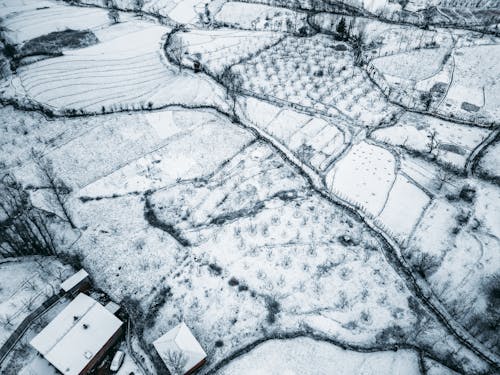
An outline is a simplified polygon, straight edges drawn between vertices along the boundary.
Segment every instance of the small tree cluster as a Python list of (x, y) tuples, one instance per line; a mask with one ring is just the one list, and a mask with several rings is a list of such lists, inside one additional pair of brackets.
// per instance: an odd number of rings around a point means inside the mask
[(336, 27), (336, 31), (339, 36), (342, 40), (347, 40), (348, 36), (348, 32), (346, 22), (344, 17), (341, 17), (340, 21), (339, 22)]
[(183, 58), (186, 52), (186, 46), (181, 36), (174, 34), (181, 29), (177, 28), (172, 31), (174, 35), (170, 38), (168, 48), (170, 52), (171, 57), (178, 66), (180, 73), (182, 70)]
[(226, 96), (231, 102), (231, 107), (233, 115), (237, 115), (235, 113), (238, 94), (239, 94), (243, 86), (243, 80), (241, 75), (234, 71), (230, 69), (226, 69), (222, 75), (220, 79), (225, 87), (226, 89)]
[(0, 257), (13, 257), (37, 254), (44, 255), (53, 255), (57, 254), (55, 242), (55, 235), (50, 226), (50, 214), (36, 208), (32, 205), (27, 192), (17, 180), (9, 174), (2, 177), (0, 181)]

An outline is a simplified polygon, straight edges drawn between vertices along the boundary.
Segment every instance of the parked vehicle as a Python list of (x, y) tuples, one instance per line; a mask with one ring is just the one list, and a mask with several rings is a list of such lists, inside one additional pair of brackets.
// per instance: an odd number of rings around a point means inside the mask
[(110, 366), (110, 370), (115, 372), (118, 371), (122, 364), (124, 359), (125, 353), (122, 351), (117, 351), (113, 358), (113, 359)]

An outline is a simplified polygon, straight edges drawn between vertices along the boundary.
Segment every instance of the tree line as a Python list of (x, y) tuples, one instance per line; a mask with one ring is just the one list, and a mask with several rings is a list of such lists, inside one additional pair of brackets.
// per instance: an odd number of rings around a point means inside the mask
[[(5, 173), (0, 176), (0, 258), (25, 256), (30, 255), (58, 255), (57, 232), (61, 227), (56, 225), (61, 223), (69, 225), (72, 229), (76, 228), (67, 205), (67, 198), (72, 191), (55, 173), (51, 162), (33, 151), (32, 156), (42, 186), (36, 188), (23, 186), (12, 173)], [(29, 196), (32, 189), (47, 189), (47, 201), (58, 214), (35, 206)]]

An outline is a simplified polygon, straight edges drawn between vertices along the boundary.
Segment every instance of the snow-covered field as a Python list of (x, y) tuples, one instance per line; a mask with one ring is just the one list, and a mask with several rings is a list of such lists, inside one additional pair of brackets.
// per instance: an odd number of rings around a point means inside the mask
[[(446, 40), (438, 42), (433, 38), (435, 44), (407, 52), (397, 52), (388, 56), (376, 58), (378, 52), (374, 49), (375, 59), (370, 63), (371, 75), (381, 87), (389, 86), (391, 91), (390, 95), (393, 100), (421, 110), (432, 111), (443, 115), (451, 119), (455, 118), (486, 125), (498, 122), (498, 104), (500, 93), (497, 82), (500, 76), (500, 69), (497, 62), (500, 49), (497, 44), (498, 38), (488, 38), (472, 33), (472, 36), (461, 33), (452, 35), (452, 43)], [(424, 99), (428, 94), (433, 98), (427, 104)], [(382, 75), (385, 82), (380, 81), (377, 75)]]
[[(331, 344), (306, 338), (298, 338), (289, 340), (270, 340), (252, 350), (247, 354), (232, 362), (216, 374), (223, 375), (237, 374), (246, 375), (272, 375), (285, 374), (324, 375), (331, 374), (331, 367), (335, 367), (335, 374), (341, 375), (358, 374), (368, 375), (389, 374), (398, 374), (415, 375), (420, 374), (417, 355), (408, 351), (367, 353), (360, 353), (343, 350)], [(311, 363), (314, 363), (314, 368), (311, 368)]]
[[(117, 346), (127, 354), (119, 375), (141, 374), (143, 365), (153, 375), (166, 373), (151, 343), (181, 321), (186, 323), (208, 355), (200, 374), (385, 374), (497, 374), (500, 362), (498, 321), (500, 197), (498, 181), (499, 40), (491, 27), (481, 33), (449, 27), (471, 8), (471, 23), (486, 17), (468, 0), (452, 15), (453, 0), (400, 2), (356, 0), (342, 2), (265, 0), (245, 2), (217, 0), (88, 0), (69, 2), (46, 0), (0, 0), (0, 189), (0, 254), (36, 253), (50, 244), (61, 259), (35, 257), (0, 263), (0, 345), (24, 318), (58, 288), (71, 266), (82, 264), (91, 276), (95, 295), (121, 303), (131, 320), (130, 332)], [(64, 299), (31, 326), (0, 363), (0, 373), (51, 375), (47, 362), (26, 344), (70, 299)], [(44, 45), (41, 55), (22, 55), (22, 49), (31, 43)], [(446, 28), (412, 26), (447, 18)], [(91, 36), (88, 44), (70, 39), (79, 33)]]
[(485, 155), (481, 158), (478, 166), (479, 170), (484, 172), (486, 175), (496, 177), (496, 178), (500, 177), (500, 173), (498, 169), (498, 165), (500, 165), (500, 142), (497, 142), (491, 146), (486, 150)]
[(464, 169), (468, 158), (476, 147), (480, 145), (482, 141), (486, 139), (491, 131), (483, 128), (458, 124), (438, 119), (433, 117), (407, 113), (401, 117), (395, 126), (379, 129), (373, 132), (371, 136), (376, 140), (396, 146), (398, 146), (425, 154), (431, 155), (441, 162), (448, 163), (459, 169)]
[(196, 30), (185, 32), (175, 34), (169, 50), (175, 56), (181, 55), (181, 60), (183, 65), (192, 66), (195, 61), (199, 62), (202, 66), (213, 74), (218, 75), (222, 74), (225, 69), (240, 61), (251, 57), (264, 48), (278, 42), (283, 36), (279, 33), (247, 31), (228, 29), (219, 29), (217, 30)]
[(271, 30), (281, 32), (298, 33), (301, 28), (307, 28), (307, 14), (302, 12), (297, 12), (282, 8), (270, 6), (262, 4), (256, 4), (237, 2), (226, 2), (215, 16), (215, 21), (238, 28), (254, 30)]
[[(18, 74), (9, 84), (4, 86), (7, 95), (19, 96), (54, 109), (71, 113), (98, 113), (125, 110), (154, 108), (178, 104), (203, 105), (207, 104), (220, 105), (223, 90), (217, 85), (189, 74), (179, 75), (175, 73), (177, 69), (168, 63), (162, 53), (162, 40), (169, 29), (163, 26), (141, 23), (139, 31), (132, 27), (128, 33), (126, 23), (110, 26), (114, 38), (90, 47), (69, 51), (63, 56), (41, 61), (19, 69)], [(121, 35), (115, 35), (113, 28), (120, 28)]]
[(482, 46), (457, 49), (454, 54), (455, 66), (454, 76), (445, 101), (452, 104), (452, 110), (459, 109), (464, 110), (463, 103), (470, 103), (479, 106), (478, 115), (483, 114), (493, 118), (497, 123), (500, 118), (500, 112), (498, 105), (500, 98), (500, 89), (498, 82), (500, 79), (500, 68), (497, 63), (500, 58), (500, 46), (494, 45)]
[[(241, 104), (243, 115), (258, 128), (267, 133), (288, 148), (303, 162), (320, 171), (325, 171), (336, 157), (344, 150), (349, 134), (335, 126), (329, 118), (315, 117), (293, 110), (279, 107), (254, 98), (246, 98)], [(337, 125), (346, 125), (337, 120)]]

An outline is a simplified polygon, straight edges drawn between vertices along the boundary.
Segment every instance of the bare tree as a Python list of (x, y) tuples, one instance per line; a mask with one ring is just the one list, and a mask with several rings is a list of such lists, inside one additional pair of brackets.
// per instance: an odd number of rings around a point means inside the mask
[(365, 49), (366, 41), (366, 36), (365, 27), (360, 27), (356, 34), (350, 36), (352, 41), (351, 43), (353, 48), (354, 58), (354, 64), (357, 66), (361, 66), (363, 63), (363, 53)]
[(434, 129), (434, 131), (430, 131), (427, 135), (427, 137), (429, 140), (427, 144), (426, 145), (428, 149), (428, 153), (431, 154), (439, 147), (439, 142), (437, 138), (437, 133)]
[(134, 11), (138, 13), (141, 18), (143, 17), (143, 14), (144, 0), (134, 0)]
[(438, 188), (440, 191), (442, 187), (450, 181), (452, 176), (451, 175), (449, 172), (444, 169), (440, 169), (437, 175), (438, 184)]
[[(178, 65), (179, 71), (180, 73), (182, 70), (182, 61), (186, 51), (186, 46), (181, 36), (177, 35), (175, 35), (170, 39), (169, 44), (169, 49), (171, 53), (171, 56), (176, 64)], [(179, 30), (175, 30), (174, 33), (178, 31)]]
[(57, 176), (54, 170), (52, 162), (48, 159), (44, 158), (41, 154), (33, 150), (32, 151), (32, 157), (37, 167), (43, 187), (49, 190), (50, 194), (49, 196), (51, 203), (61, 211), (65, 220), (70, 224), (73, 229), (77, 228), (73, 221), (67, 205), (67, 199), (72, 190), (69, 186), (68, 186), (59, 178)]
[(23, 299), (22, 303), (24, 307), (27, 311), (32, 311), (34, 306), (34, 304), (37, 298), (37, 295), (30, 295), (30, 296)]
[(11, 327), (13, 324), (13, 319), (11, 315), (9, 314), (5, 314), (1, 316), (0, 317), (0, 325), (5, 328)]
[(108, 10), (108, 17), (112, 24), (116, 24), (120, 22), (120, 18), (119, 13), (116, 9), (112, 8)]
[(241, 75), (231, 69), (226, 69), (222, 75), (221, 80), (226, 89), (226, 98), (231, 101), (231, 105), (232, 111), (234, 116), (236, 116), (236, 108), (237, 98), (243, 86), (243, 80)]
[(56, 278), (59, 282), (63, 282), (67, 277), (67, 274), (66, 269), (62, 268), (57, 268), (55, 274), (56, 274)]
[(411, 246), (403, 250), (403, 256), (406, 260), (413, 271), (424, 279), (429, 277), (438, 270), (442, 262), (442, 260), (439, 256), (425, 252), (419, 248)]
[(171, 375), (184, 375), (185, 371), (184, 369), (187, 363), (188, 359), (181, 351), (177, 351), (169, 350), (166, 354), (166, 363), (169, 369), (173, 374)]

